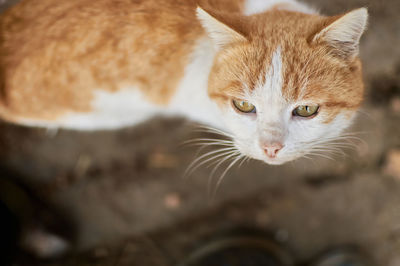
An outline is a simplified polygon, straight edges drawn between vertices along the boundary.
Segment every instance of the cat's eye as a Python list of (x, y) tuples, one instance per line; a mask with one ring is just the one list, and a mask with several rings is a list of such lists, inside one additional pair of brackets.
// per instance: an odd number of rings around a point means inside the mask
[(254, 105), (246, 101), (240, 100), (233, 100), (233, 104), (238, 111), (245, 113), (255, 113), (256, 111), (256, 109)]
[(319, 106), (317, 105), (301, 105), (299, 106), (293, 110), (293, 116), (308, 117), (310, 117), (314, 115), (318, 112)]

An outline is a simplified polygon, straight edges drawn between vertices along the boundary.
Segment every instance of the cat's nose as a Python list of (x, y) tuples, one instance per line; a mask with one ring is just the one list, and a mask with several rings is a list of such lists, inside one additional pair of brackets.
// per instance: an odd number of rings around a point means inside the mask
[(264, 146), (264, 151), (267, 156), (271, 158), (275, 158), (276, 157), (278, 152), (282, 149), (284, 145), (282, 143), (278, 142), (271, 142), (273, 143), (269, 143), (265, 145)]

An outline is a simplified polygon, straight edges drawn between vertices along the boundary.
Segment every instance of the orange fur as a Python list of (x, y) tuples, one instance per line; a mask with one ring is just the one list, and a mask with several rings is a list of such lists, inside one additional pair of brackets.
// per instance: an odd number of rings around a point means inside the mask
[[(125, 0), (100, 0), (96, 1), (82, 0), (59, 1), (53, 0), (26, 0), (9, 10), (0, 18), (1, 31), (0, 62), (2, 84), (1, 89), (0, 114), (6, 120), (15, 121), (21, 118), (54, 119), (69, 111), (89, 112), (94, 90), (116, 91), (125, 86), (138, 87), (153, 103), (166, 104), (173, 94), (181, 77), (196, 39), (204, 33), (195, 15), (196, 1), (154, 0), (131, 1)], [(205, 6), (229, 6), (231, 11), (240, 12), (242, 0), (228, 5), (231, 1), (215, 1), (211, 0), (200, 3)]]
[(1, 81), (0, 116), (7, 120), (17, 122), (19, 118), (54, 119), (70, 111), (90, 112), (93, 92), (97, 90), (116, 91), (127, 86), (139, 88), (149, 100), (160, 105), (167, 104), (174, 94), (195, 43), (205, 33), (195, 15), (195, 7), (200, 5), (216, 18), (245, 37), (249, 41), (236, 43), (218, 53), (209, 78), (209, 96), (224, 105), (228, 97), (236, 97), (243, 89), (243, 82), (251, 89), (265, 72), (273, 52), (279, 45), (282, 50), (284, 81), (283, 94), (289, 99), (298, 99), (306, 78), (308, 82), (301, 99), (320, 102), (321, 107), (331, 110), (325, 119), (328, 123), (342, 108), (355, 109), (361, 104), (363, 90), (360, 61), (356, 58), (346, 61), (328, 53), (329, 47), (324, 43), (312, 41), (312, 37), (339, 17), (330, 18), (272, 9), (264, 13), (250, 16), (241, 15), (243, 8), (243, 0), (206, 0), (202, 1), (150, 0), (129, 1), (125, 0), (73, 0), (67, 1), (45, 0), (26, 0), (9, 10), (0, 17), (0, 75)]

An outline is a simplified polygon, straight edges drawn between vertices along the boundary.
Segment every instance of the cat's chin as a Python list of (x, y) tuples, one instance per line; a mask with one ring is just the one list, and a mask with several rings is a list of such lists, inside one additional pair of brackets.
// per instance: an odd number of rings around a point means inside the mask
[(274, 159), (263, 159), (262, 161), (270, 165), (281, 165), (291, 160)]
[(253, 158), (253, 159), (261, 161), (269, 165), (282, 165), (288, 162), (297, 159), (295, 158), (269, 158), (265, 156), (257, 156), (259, 157), (249, 155), (249, 157)]

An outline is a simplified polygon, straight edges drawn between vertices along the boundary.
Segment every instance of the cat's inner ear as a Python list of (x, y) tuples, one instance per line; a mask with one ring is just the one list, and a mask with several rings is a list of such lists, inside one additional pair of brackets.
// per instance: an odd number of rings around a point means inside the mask
[(358, 55), (359, 48), (358, 47), (360, 38), (366, 28), (368, 16), (367, 8), (359, 8), (348, 13), (338, 18), (328, 25), (321, 30), (313, 37), (312, 42), (317, 43), (325, 43), (332, 48), (333, 55), (339, 56), (346, 59), (352, 59)]
[(211, 38), (217, 48), (220, 49), (225, 47), (233, 43), (238, 42), (243, 42), (247, 40), (245, 36), (223, 22), (219, 20), (206, 11), (198, 6), (196, 11), (198, 19), (210, 38)]

